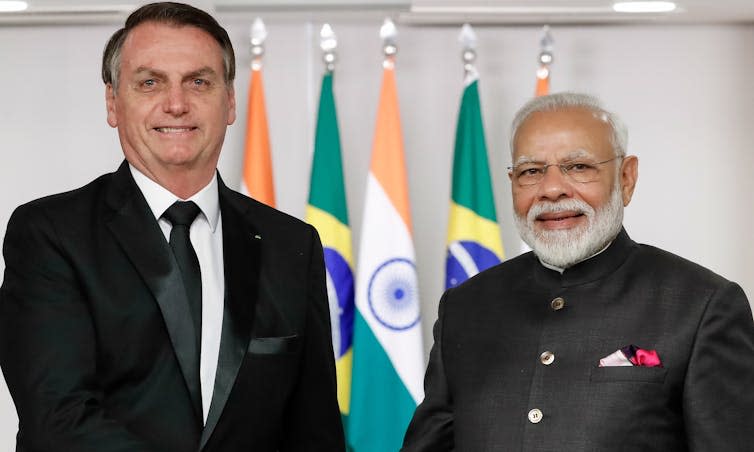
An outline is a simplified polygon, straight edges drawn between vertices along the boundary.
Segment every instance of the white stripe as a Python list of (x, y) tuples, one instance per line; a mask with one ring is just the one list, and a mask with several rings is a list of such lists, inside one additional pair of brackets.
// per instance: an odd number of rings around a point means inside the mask
[(329, 309), (330, 313), (332, 341), (334, 356), (336, 359), (340, 357), (341, 343), (340, 319), (341, 311), (337, 294), (337, 290), (335, 284), (332, 279), (330, 272), (326, 269), (326, 281)]
[(479, 273), (479, 270), (471, 255), (467, 251), (459, 242), (455, 241), (447, 245), (450, 252), (456, 259), (462, 267), (469, 278)]

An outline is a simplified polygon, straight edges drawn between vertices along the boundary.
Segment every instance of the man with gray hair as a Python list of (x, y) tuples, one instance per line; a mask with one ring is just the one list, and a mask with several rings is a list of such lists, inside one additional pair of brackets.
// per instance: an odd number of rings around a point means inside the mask
[(603, 108), (597, 99), (585, 94), (559, 93), (530, 100), (515, 116), (511, 136), (512, 165), (509, 169), (516, 223), (523, 240), (534, 250), (487, 270), (442, 295), (425, 382), (425, 400), (418, 406), (405, 438), (403, 451), (671, 451), (750, 451), (754, 436), (750, 418), (754, 403), (754, 324), (749, 303), (740, 287), (707, 269), (662, 250), (633, 242), (622, 227), (623, 209), (629, 204), (638, 176), (638, 157), (626, 154), (627, 132), (619, 117)]

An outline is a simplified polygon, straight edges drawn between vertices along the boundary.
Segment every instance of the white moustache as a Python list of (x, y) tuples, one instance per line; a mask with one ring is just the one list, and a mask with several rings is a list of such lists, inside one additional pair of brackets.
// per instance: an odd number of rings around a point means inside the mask
[(575, 199), (566, 199), (556, 202), (539, 202), (531, 207), (527, 215), (527, 220), (530, 222), (534, 222), (538, 216), (543, 214), (564, 212), (569, 211), (584, 215), (590, 218), (594, 216), (595, 211), (590, 205), (583, 201)]
[[(525, 217), (514, 216), (516, 226), (522, 238), (532, 249), (541, 261), (561, 269), (569, 267), (588, 258), (606, 247), (622, 229), (623, 209), (621, 187), (616, 184), (607, 203), (595, 209), (583, 201), (574, 199), (563, 199), (557, 202), (540, 201), (532, 205)], [(588, 221), (583, 225), (576, 228), (549, 230), (538, 228), (536, 218), (544, 214), (556, 214), (564, 211), (577, 213), (586, 216)]]

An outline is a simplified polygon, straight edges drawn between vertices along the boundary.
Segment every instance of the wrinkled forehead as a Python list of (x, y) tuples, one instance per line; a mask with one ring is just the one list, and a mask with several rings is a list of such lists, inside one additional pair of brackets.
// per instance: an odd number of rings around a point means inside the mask
[(121, 53), (132, 58), (139, 56), (149, 57), (158, 52), (160, 57), (164, 54), (183, 53), (189, 55), (194, 59), (204, 58), (213, 61), (223, 62), (223, 51), (221, 46), (213, 36), (205, 30), (196, 26), (170, 22), (146, 21), (131, 29), (125, 39), (122, 48)]
[(600, 158), (607, 157), (612, 155), (611, 135), (612, 131), (610, 123), (605, 113), (584, 108), (565, 108), (557, 110), (533, 112), (523, 120), (514, 137), (512, 158), (514, 164), (525, 161), (561, 161), (588, 158)]
[(572, 128), (588, 128), (594, 131), (611, 131), (611, 125), (608, 114), (604, 111), (591, 109), (584, 107), (561, 107), (552, 109), (535, 111), (526, 116), (521, 122), (516, 133), (516, 139), (525, 131), (530, 131), (530, 129), (541, 130), (547, 131), (562, 126), (568, 126)]

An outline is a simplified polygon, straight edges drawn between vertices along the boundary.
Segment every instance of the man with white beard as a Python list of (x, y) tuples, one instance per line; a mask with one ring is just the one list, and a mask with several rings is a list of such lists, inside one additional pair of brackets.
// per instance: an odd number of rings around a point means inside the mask
[(512, 124), (510, 177), (517, 228), (532, 251), (490, 269), (443, 294), (434, 331), (434, 342), (425, 379), (425, 395), (406, 433), (403, 451), (666, 451), (750, 451), (754, 440), (751, 417), (754, 406), (754, 324), (750, 306), (741, 288), (711, 271), (658, 248), (633, 242), (622, 227), (623, 208), (629, 204), (638, 176), (638, 157), (626, 155), (627, 131), (616, 115), (604, 109), (598, 100), (585, 94), (563, 93), (532, 99), (520, 109)]

